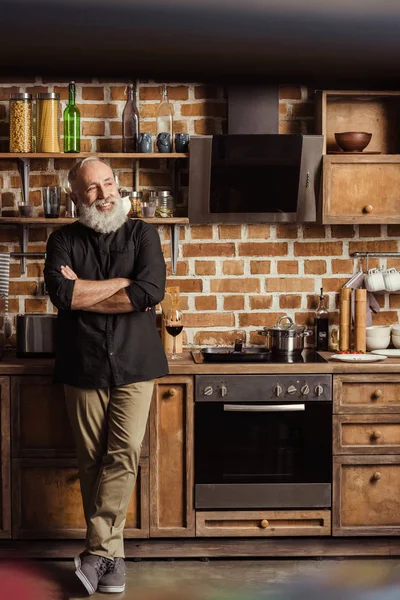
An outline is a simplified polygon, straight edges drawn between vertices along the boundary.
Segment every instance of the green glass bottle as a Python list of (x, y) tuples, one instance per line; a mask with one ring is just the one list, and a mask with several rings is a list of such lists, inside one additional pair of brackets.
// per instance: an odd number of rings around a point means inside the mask
[(64, 111), (63, 119), (64, 121), (64, 152), (69, 153), (80, 153), (80, 112), (75, 103), (75, 83), (71, 82), (69, 85), (69, 101)]

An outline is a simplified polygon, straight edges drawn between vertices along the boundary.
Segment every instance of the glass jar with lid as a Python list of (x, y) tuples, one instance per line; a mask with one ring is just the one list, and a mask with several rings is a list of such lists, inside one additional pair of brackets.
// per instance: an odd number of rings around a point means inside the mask
[(57, 93), (41, 93), (37, 95), (36, 118), (37, 118), (36, 127), (36, 151), (47, 153), (60, 153), (60, 95)]
[(156, 200), (156, 204), (155, 217), (164, 218), (169, 218), (174, 216), (175, 208), (175, 204), (174, 199), (171, 192), (167, 190), (157, 192)]
[(142, 207), (141, 203), (143, 198), (143, 193), (140, 191), (131, 191), (129, 197), (130, 197), (131, 205), (131, 211), (128, 213), (130, 217), (135, 218), (140, 218), (143, 216), (142, 213)]
[(32, 99), (32, 95), (27, 93), (17, 93), (11, 95), (9, 100), (10, 110), (9, 109), (10, 138), (9, 151), (17, 153), (29, 153), (33, 151), (32, 142), (32, 124), (33, 120)]

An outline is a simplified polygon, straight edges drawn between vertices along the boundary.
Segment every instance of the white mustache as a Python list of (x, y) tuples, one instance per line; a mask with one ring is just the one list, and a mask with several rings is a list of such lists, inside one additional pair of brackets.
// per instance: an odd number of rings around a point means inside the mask
[(111, 197), (110, 198), (98, 200), (97, 199), (94, 203), (95, 206), (105, 206), (105, 205), (110, 203), (115, 205), (121, 199), (117, 198)]

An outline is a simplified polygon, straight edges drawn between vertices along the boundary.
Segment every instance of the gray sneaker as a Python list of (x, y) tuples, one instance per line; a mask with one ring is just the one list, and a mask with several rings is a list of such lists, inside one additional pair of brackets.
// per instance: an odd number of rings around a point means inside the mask
[(98, 591), (108, 593), (117, 593), (125, 591), (125, 579), (126, 571), (124, 558), (116, 557), (113, 562), (108, 564), (106, 573), (100, 579), (98, 587)]
[(97, 589), (99, 581), (107, 570), (108, 566), (113, 563), (113, 561), (104, 557), (91, 554), (85, 552), (74, 558), (74, 561), (76, 569), (75, 573), (87, 591), (90, 596), (95, 593)]

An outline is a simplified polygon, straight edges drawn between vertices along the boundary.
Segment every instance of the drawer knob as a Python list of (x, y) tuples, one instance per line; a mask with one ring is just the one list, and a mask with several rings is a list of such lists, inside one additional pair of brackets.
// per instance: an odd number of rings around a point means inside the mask
[(382, 477), (382, 476), (381, 472), (378, 471), (374, 473), (372, 477), (373, 480), (376, 481), (380, 480)]
[(168, 396), (172, 397), (177, 395), (177, 390), (174, 388), (170, 388), (168, 391)]
[(371, 205), (367, 205), (363, 207), (363, 212), (368, 214), (372, 212), (373, 210), (373, 206)]
[(371, 437), (373, 440), (377, 440), (382, 437), (381, 431), (377, 430), (374, 430), (371, 435)]
[(380, 389), (378, 389), (373, 392), (372, 397), (374, 400), (377, 399), (382, 398), (383, 396), (383, 391)]
[(260, 524), (261, 528), (267, 528), (269, 525), (269, 523), (267, 519), (263, 519)]

